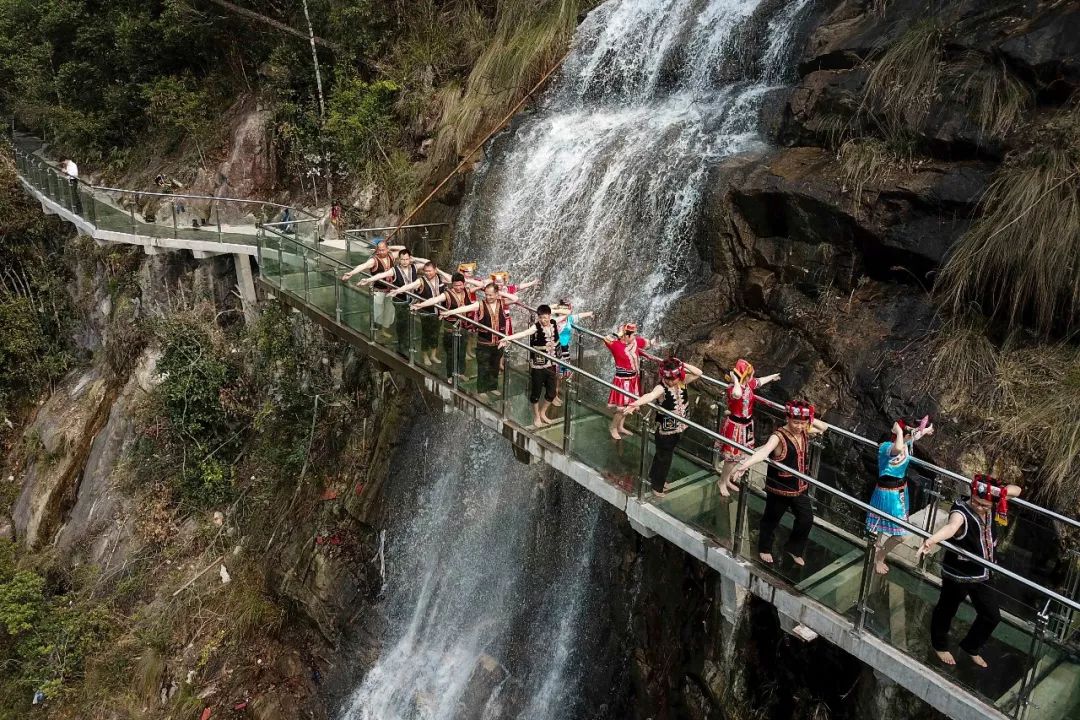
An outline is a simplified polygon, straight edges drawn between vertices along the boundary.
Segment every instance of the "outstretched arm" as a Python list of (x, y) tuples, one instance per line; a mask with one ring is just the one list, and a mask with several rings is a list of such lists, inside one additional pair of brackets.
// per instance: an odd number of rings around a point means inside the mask
[(936, 545), (945, 540), (952, 539), (961, 528), (965, 522), (964, 517), (960, 512), (951, 512), (947, 523), (940, 529), (924, 541), (917, 552), (919, 558), (929, 553)]
[(649, 392), (618, 411), (626, 415), (631, 415), (640, 407), (649, 403), (657, 400), (663, 395), (664, 391), (663, 386), (657, 385)]
[(773, 434), (766, 443), (747, 458), (742, 461), (736, 466), (732, 478), (737, 479), (743, 475), (752, 466), (767, 459), (777, 446), (779, 442), (778, 435)]
[(532, 327), (530, 328), (502, 338), (498, 344), (500, 348), (505, 348), (511, 341), (523, 339), (532, 335), (534, 331)]
[(344, 274), (341, 278), (342, 281), (347, 281), (355, 275), (362, 272), (366, 272), (374, 267), (375, 262), (375, 258), (371, 258), (366, 261), (358, 265), (348, 272)]
[(381, 280), (390, 278), (394, 275), (394, 271), (391, 269), (364, 279), (358, 282), (356, 286), (365, 286)]
[(445, 293), (439, 295), (424, 301), (412, 304), (411, 309), (413, 310), (417, 310), (429, 307), (445, 302), (447, 297)]
[(519, 292), (530, 288), (535, 286), (539, 284), (539, 279), (534, 279), (529, 281), (524, 282), (517, 285), (517, 291)]
[(386, 294), (391, 297), (395, 297), (402, 293), (411, 291), (420, 288), (422, 280), (418, 279)]
[(762, 387), (776, 381), (780, 379), (781, 375), (779, 373), (775, 373), (770, 375), (765, 376), (758, 379), (758, 388)]
[(893, 439), (889, 452), (890, 456), (897, 457), (902, 457), (907, 454), (906, 444), (904, 441), (904, 435), (903, 430), (898, 422), (894, 422), (892, 429)]
[(815, 418), (807, 431), (811, 434), (821, 434), (831, 429), (831, 425), (819, 419)]
[(480, 306), (482, 304), (478, 301), (467, 305), (458, 307), (452, 310), (446, 310), (442, 312), (442, 317), (447, 317), (454, 316), (477, 310)]

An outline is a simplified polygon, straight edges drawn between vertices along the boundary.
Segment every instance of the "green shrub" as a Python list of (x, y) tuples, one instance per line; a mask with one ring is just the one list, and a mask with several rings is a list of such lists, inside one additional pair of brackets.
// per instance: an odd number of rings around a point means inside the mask
[(326, 140), (347, 168), (356, 174), (371, 174), (379, 162), (390, 163), (385, 148), (396, 142), (397, 123), (393, 113), (393, 103), (399, 88), (395, 83), (384, 80), (368, 83), (354, 76), (341, 77), (335, 84), (329, 103), (325, 128)]

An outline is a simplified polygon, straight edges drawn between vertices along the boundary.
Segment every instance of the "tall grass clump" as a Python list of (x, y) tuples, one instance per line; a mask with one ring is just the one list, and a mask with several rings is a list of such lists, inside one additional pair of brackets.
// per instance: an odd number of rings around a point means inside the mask
[(846, 188), (852, 190), (857, 204), (860, 199), (866, 185), (882, 180), (891, 169), (899, 165), (899, 159), (884, 141), (874, 138), (855, 138), (842, 143), (837, 153), (840, 164), (841, 173), (845, 180)]
[(871, 114), (886, 134), (901, 133), (922, 123), (928, 114), (933, 101), (938, 95), (944, 64), (942, 60), (946, 39), (946, 29), (940, 19), (932, 17), (915, 24), (886, 49), (871, 69), (866, 84), (862, 111)]
[(978, 122), (981, 136), (991, 138), (1002, 138), (1014, 131), (1023, 123), (1027, 112), (1034, 102), (1034, 96), (1029, 87), (1013, 73), (1001, 59), (990, 58), (978, 52), (968, 52), (950, 73), (957, 90), (967, 103)]
[(980, 307), (985, 315), (1005, 321), (1011, 329), (1028, 324), (1045, 336), (1072, 333), (1080, 311), (1080, 112), (1075, 108), (1061, 113), (1035, 136), (1030, 148), (1005, 162), (983, 197), (979, 217), (956, 246), (939, 275), (938, 290), (945, 304), (959, 315), (974, 305)]
[(499, 120), (564, 53), (576, 27), (578, 15), (596, 4), (595, 0), (499, 0), (494, 18), (489, 27), (490, 34), (467, 77), (461, 85), (449, 87), (439, 94), (440, 131), (432, 154), (435, 161), (463, 152), (478, 139), (482, 131)]

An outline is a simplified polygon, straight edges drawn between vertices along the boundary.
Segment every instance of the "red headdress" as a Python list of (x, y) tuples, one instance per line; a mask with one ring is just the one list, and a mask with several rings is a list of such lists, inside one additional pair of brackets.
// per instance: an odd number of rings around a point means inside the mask
[(1007, 485), (999, 482), (996, 478), (985, 474), (976, 474), (973, 478), (971, 484), (971, 495), (987, 501), (997, 500), (995, 511), (999, 523), (1005, 526), (1008, 522), (1007, 516), (1008, 506), (1007, 500), (1008, 496)]
[(624, 324), (621, 329), (623, 335), (637, 332), (638, 328), (637, 324), (632, 322)]
[(739, 359), (736, 363), (731, 373), (729, 373), (729, 379), (733, 380), (737, 378), (740, 384), (745, 384), (754, 374), (754, 368), (751, 363), (744, 359)]
[(805, 401), (795, 401), (787, 403), (786, 408), (788, 418), (794, 420), (804, 420), (809, 423), (813, 423), (815, 412), (815, 406)]
[(685, 381), (686, 375), (685, 365), (682, 361), (675, 357), (669, 357), (660, 363), (659, 372), (661, 379), (670, 380)]

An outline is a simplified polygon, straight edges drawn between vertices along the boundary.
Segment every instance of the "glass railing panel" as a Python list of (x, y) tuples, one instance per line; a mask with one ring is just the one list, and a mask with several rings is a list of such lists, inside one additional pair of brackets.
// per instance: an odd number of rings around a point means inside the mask
[[(616, 441), (610, 435), (611, 413), (591, 400), (582, 400), (581, 395), (588, 397), (596, 393), (585, 390), (589, 382), (582, 377), (574, 379), (578, 389), (571, 401), (571, 434), (570, 449), (571, 455), (598, 471), (608, 482), (631, 494), (636, 494), (642, 462), (642, 441), (639, 433)], [(628, 422), (626, 427), (632, 430), (638, 427)]]
[(406, 297), (391, 298), (384, 289), (376, 288), (373, 293), (375, 318), (375, 331), (372, 339), (376, 343), (406, 359), (410, 358), (411, 344), (411, 327), (409, 303)]
[[(717, 476), (709, 470), (701, 467), (677, 455), (665, 497), (650, 499), (654, 505), (678, 520), (708, 536), (723, 546), (731, 548), (737, 509), (736, 497), (724, 498), (720, 496), (717, 486)], [(689, 467), (679, 471), (679, 460), (686, 462)]]
[(301, 298), (305, 298), (305, 284), (306, 278), (304, 253), (305, 249), (294, 240), (279, 236), (279, 240), (281, 247), (281, 262), (280, 266), (281, 276), (280, 288), (284, 291), (295, 295)]
[(372, 329), (372, 292), (366, 288), (357, 288), (353, 282), (346, 283), (339, 280), (341, 311), (340, 322), (366, 338), (370, 338)]
[(473, 348), (474, 356), (475, 378), (470, 386), (471, 390), (470, 395), (481, 404), (499, 414), (504, 412), (505, 393), (507, 388), (504, 382), (504, 367), (505, 353), (494, 344), (482, 343), (476, 340)]
[(263, 279), (275, 285), (279, 285), (281, 273), (280, 262), (280, 253), (281, 245), (279, 233), (267, 227), (263, 233), (260, 244), (259, 263), (259, 273)]
[(305, 298), (306, 302), (330, 317), (336, 318), (340, 280), (339, 279), (339, 267), (330, 260), (313, 250), (305, 248), (307, 280), (305, 290)]
[[(525, 349), (516, 345), (507, 348), (505, 354), (504, 371), (507, 375), (506, 380), (507, 391), (506, 410), (508, 417), (523, 427), (531, 429), (540, 427), (535, 423), (533, 408), (530, 395), (531, 391), (531, 370), (528, 358), (529, 352)], [(543, 399), (543, 390), (541, 390), (541, 399)]]
[(1080, 652), (1049, 647), (1042, 652), (1038, 662), (1029, 676), (1030, 689), (1025, 693), (1028, 704), (1024, 720), (1069, 720), (1080, 717)]

